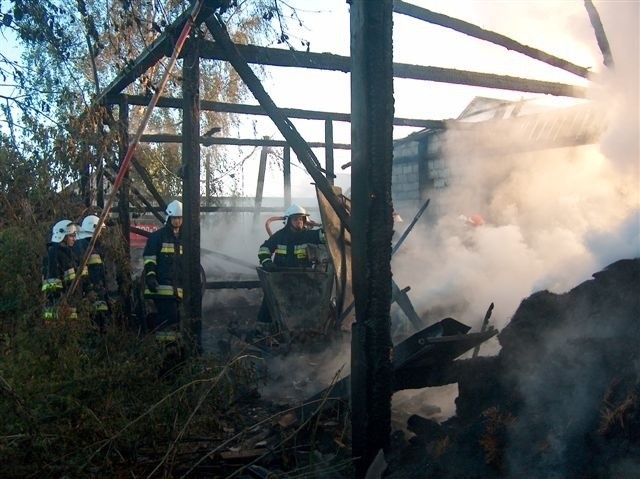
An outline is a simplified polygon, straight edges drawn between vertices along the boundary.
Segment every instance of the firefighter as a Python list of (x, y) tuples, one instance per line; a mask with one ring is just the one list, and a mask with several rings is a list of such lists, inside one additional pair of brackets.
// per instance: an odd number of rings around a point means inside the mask
[[(48, 244), (48, 251), (44, 266), (42, 290), (46, 296), (44, 315), (45, 322), (50, 322), (59, 319), (78, 319), (77, 308), (81, 294), (81, 286), (77, 286), (74, 292), (70, 294), (70, 288), (76, 278), (80, 262), (73, 249), (76, 240), (77, 230), (77, 225), (70, 220), (65, 220), (59, 221), (53, 226), (51, 240)], [(66, 303), (64, 308), (60, 308), (60, 299), (65, 295)]]
[(174, 342), (178, 340), (180, 335), (179, 330), (180, 317), (179, 306), (183, 296), (182, 280), (183, 258), (183, 251), (181, 234), (183, 206), (180, 201), (174, 200), (167, 205), (165, 226), (151, 234), (143, 251), (145, 288), (144, 293), (145, 298), (152, 299), (157, 310), (156, 339), (160, 342)]
[(284, 216), (285, 226), (267, 239), (259, 248), (258, 255), (260, 266), (267, 271), (275, 271), (279, 268), (300, 267), (308, 267), (312, 266), (309, 256), (307, 245), (325, 243), (324, 231), (320, 229), (308, 229), (309, 215), (305, 209), (293, 203), (285, 212)]
[[(317, 245), (326, 243), (324, 231), (320, 229), (309, 229), (309, 215), (305, 209), (296, 204), (292, 204), (286, 210), (284, 216), (285, 226), (276, 232), (261, 244), (258, 253), (259, 264), (265, 271), (272, 272), (282, 268), (303, 268), (312, 266), (307, 245), (312, 244)], [(258, 316), (258, 322), (269, 323), (271, 320), (265, 298), (262, 303)]]
[[(102, 335), (105, 331), (105, 327), (109, 313), (109, 309), (107, 299), (107, 285), (104, 261), (104, 251), (101, 242), (97, 239), (87, 261), (88, 275), (88, 280), (83, 292), (85, 296), (90, 299), (93, 309), (93, 319)], [(98, 216), (94, 215), (89, 215), (83, 219), (77, 235), (77, 239), (74, 246), (74, 250), (79, 258), (83, 260), (99, 222)]]

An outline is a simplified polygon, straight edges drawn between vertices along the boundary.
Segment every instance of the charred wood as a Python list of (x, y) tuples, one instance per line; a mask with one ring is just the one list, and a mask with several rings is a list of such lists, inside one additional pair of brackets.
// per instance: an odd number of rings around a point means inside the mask
[(589, 78), (590, 73), (588, 69), (574, 64), (568, 61), (539, 50), (520, 43), (506, 36), (490, 31), (486, 30), (467, 22), (441, 14), (398, 0), (394, 0), (394, 12), (410, 16), (423, 21), (445, 27), (476, 38), (484, 40), (528, 56), (535, 59), (585, 78)]
[[(262, 106), (258, 105), (237, 104), (204, 100), (200, 100), (200, 109), (203, 111), (210, 111), (268, 116), (268, 114)], [(281, 108), (280, 111), (286, 116), (290, 118), (308, 119), (315, 120), (328, 120), (346, 122), (351, 122), (351, 115), (347, 113), (327, 112), (312, 110), (288, 108)], [(446, 120), (432, 120), (401, 118), (394, 118), (393, 123), (397, 126), (411, 126), (435, 129), (444, 129), (446, 125)], [(118, 94), (114, 94), (105, 98), (105, 103), (110, 104), (119, 102), (122, 97), (126, 98), (128, 103), (132, 105), (147, 106), (151, 98), (151, 96)], [(169, 108), (182, 108), (182, 100), (178, 98), (162, 97), (158, 100), (157, 106)]]
[[(584, 98), (586, 94), (585, 89), (579, 86), (500, 75), (429, 66), (394, 63), (393, 72), (394, 77), (465, 85), (554, 95), (571, 97)], [(302, 52), (247, 45), (236, 45), (239, 53), (249, 63), (278, 66), (341, 71), (346, 73), (351, 71), (351, 58), (334, 54)], [(214, 43), (205, 41), (201, 51), (203, 58), (222, 60), (227, 60), (227, 56), (221, 47)]]

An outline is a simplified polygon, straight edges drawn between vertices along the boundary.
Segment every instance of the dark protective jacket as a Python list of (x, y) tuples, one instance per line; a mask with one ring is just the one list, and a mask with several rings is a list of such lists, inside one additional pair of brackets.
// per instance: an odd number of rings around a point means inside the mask
[[(95, 244), (87, 263), (88, 271), (88, 279), (89, 289), (101, 293), (106, 292), (106, 279), (104, 263), (104, 252), (102, 246), (98, 240)], [(84, 238), (76, 241), (74, 245), (74, 251), (80, 260), (82, 261), (91, 241), (91, 238)]]
[[(58, 318), (58, 314), (56, 306), (58, 300), (62, 294), (67, 292), (74, 281), (81, 262), (74, 250), (63, 243), (51, 243), (48, 249), (47, 258), (44, 265), (42, 290), (46, 295), (47, 303), (45, 307), (44, 316), (46, 320)], [(84, 284), (80, 283), (71, 297), (67, 298), (68, 304), (68, 316), (73, 319), (77, 318), (76, 306), (80, 298), (83, 285)], [(82, 271), (82, 276), (86, 276), (88, 272), (86, 268)]]
[[(47, 293), (59, 293), (68, 289), (75, 279), (81, 260), (73, 249), (62, 243), (51, 243), (49, 247), (43, 275), (44, 279), (42, 290)], [(82, 274), (85, 277), (89, 272), (85, 269)]]
[(271, 260), (273, 254), (273, 261), (276, 266), (281, 267), (307, 267), (311, 266), (307, 246), (309, 244), (321, 244), (326, 242), (324, 232), (320, 229), (308, 229), (297, 231), (287, 225), (285, 227), (277, 231), (262, 244), (259, 249), (258, 254), (259, 261), (261, 266), (267, 261)]
[[(97, 240), (89, 257), (87, 262), (88, 276), (84, 290), (85, 294), (93, 292), (96, 295), (94, 305), (97, 311), (106, 311), (108, 308), (106, 300), (107, 286), (104, 262), (104, 251), (99, 240)], [(77, 240), (73, 249), (79, 260), (82, 261), (90, 244), (92, 239), (90, 237)]]
[[(168, 224), (153, 233), (148, 239), (143, 252), (145, 287), (144, 296), (150, 298), (174, 298), (181, 300), (183, 296), (183, 262), (182, 231), (175, 237), (171, 224)], [(159, 285), (157, 292), (152, 292), (148, 286), (148, 281), (154, 275)]]

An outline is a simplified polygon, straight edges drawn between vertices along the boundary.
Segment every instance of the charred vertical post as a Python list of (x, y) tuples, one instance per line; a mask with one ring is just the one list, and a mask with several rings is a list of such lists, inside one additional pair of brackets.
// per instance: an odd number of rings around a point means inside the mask
[(333, 138), (333, 123), (331, 119), (327, 119), (325, 122), (325, 164), (326, 176), (329, 184), (334, 185), (334, 161)]
[(190, 42), (183, 59), (183, 117), (182, 130), (183, 142), (182, 146), (183, 164), (183, 201), (184, 205), (182, 238), (184, 246), (185, 296), (185, 303), (184, 307), (187, 325), (196, 339), (198, 348), (201, 348), (202, 286), (200, 263), (200, 123), (199, 88), (200, 81), (199, 72), (199, 66), (198, 41)]
[(285, 210), (291, 203), (291, 149), (288, 145), (284, 147), (283, 162), (284, 193), (284, 204)]
[[(124, 174), (124, 179), (118, 193), (118, 215), (124, 241), (124, 252), (126, 258), (130, 258), (130, 226), (129, 203), (130, 177), (128, 171)], [(124, 318), (131, 318), (131, 273), (130, 264), (127, 260), (117, 271), (116, 277), (119, 287), (119, 294), (123, 301)], [(119, 107), (120, 141), (119, 146), (120, 168), (129, 148), (129, 104), (125, 101), (120, 101)]]
[(258, 221), (262, 205), (262, 201), (264, 188), (264, 182), (266, 170), (266, 166), (268, 153), (268, 147), (263, 146), (261, 150), (260, 156), (260, 160), (257, 183), (254, 205), (254, 209), (253, 226), (255, 227)]
[(352, 200), (351, 223), (353, 291), (355, 296), (356, 318), (353, 328), (352, 353), (352, 413), (353, 455), (356, 460), (356, 477), (364, 477), (367, 469), (380, 449), (388, 446), (390, 430), (390, 407), (392, 391), (392, 367), (389, 355), (392, 344), (390, 335), (391, 273), (390, 267), (392, 228), (391, 174), (393, 149), (392, 133), (394, 112), (393, 99), (392, 28), (393, 1), (389, 0), (374, 2), (367, 0), (351, 0), (350, 16), (352, 72), (351, 76), (352, 142)]

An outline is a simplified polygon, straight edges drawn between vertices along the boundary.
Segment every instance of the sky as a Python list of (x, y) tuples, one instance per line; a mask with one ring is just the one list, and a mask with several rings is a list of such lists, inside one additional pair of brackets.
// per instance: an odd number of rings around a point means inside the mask
[[(593, 34), (582, 0), (571, 0), (553, 3), (553, 15), (549, 15), (552, 3), (544, 1), (499, 1), (463, 0), (455, 2), (414, 0), (413, 4), (460, 19), (508, 36), (525, 44), (548, 52), (582, 66), (598, 69), (601, 63), (595, 39), (590, 44), (582, 39)], [(564, 82), (584, 86), (586, 81), (574, 75), (489, 43), (403, 15), (394, 14), (393, 38), (394, 62), (502, 74), (549, 81)], [(267, 67), (264, 85), (278, 106), (325, 111), (350, 112), (350, 76), (344, 73), (293, 68)], [(442, 119), (456, 118), (475, 95), (509, 99), (530, 98), (541, 95), (404, 79), (394, 79), (394, 99), (397, 118)], [(345, 0), (292, 0), (287, 3), (296, 9), (305, 27), (293, 32), (291, 39), (293, 46), (302, 49), (298, 39), (310, 40), (310, 51), (349, 56), (349, 8)], [(323, 122), (294, 120), (294, 124), (308, 141), (324, 141)], [(294, 196), (314, 196), (308, 180), (299, 168), (293, 166)], [(334, 142), (349, 143), (350, 127), (348, 123), (334, 122)], [(276, 171), (264, 194), (281, 196), (283, 187)], [(269, 120), (261, 122), (260, 136), (280, 136)], [(336, 151), (336, 172), (345, 173), (340, 167), (350, 159), (348, 151)], [(417, 128), (396, 127), (393, 138), (403, 138)], [(256, 171), (246, 171), (245, 185), (255, 185)], [(540, 98), (540, 101), (560, 103), (573, 100), (557, 98)], [(338, 186), (348, 185), (349, 177), (337, 178)], [(318, 149), (315, 154), (323, 162), (324, 150)], [(255, 189), (247, 188), (247, 195), (253, 195)]]

